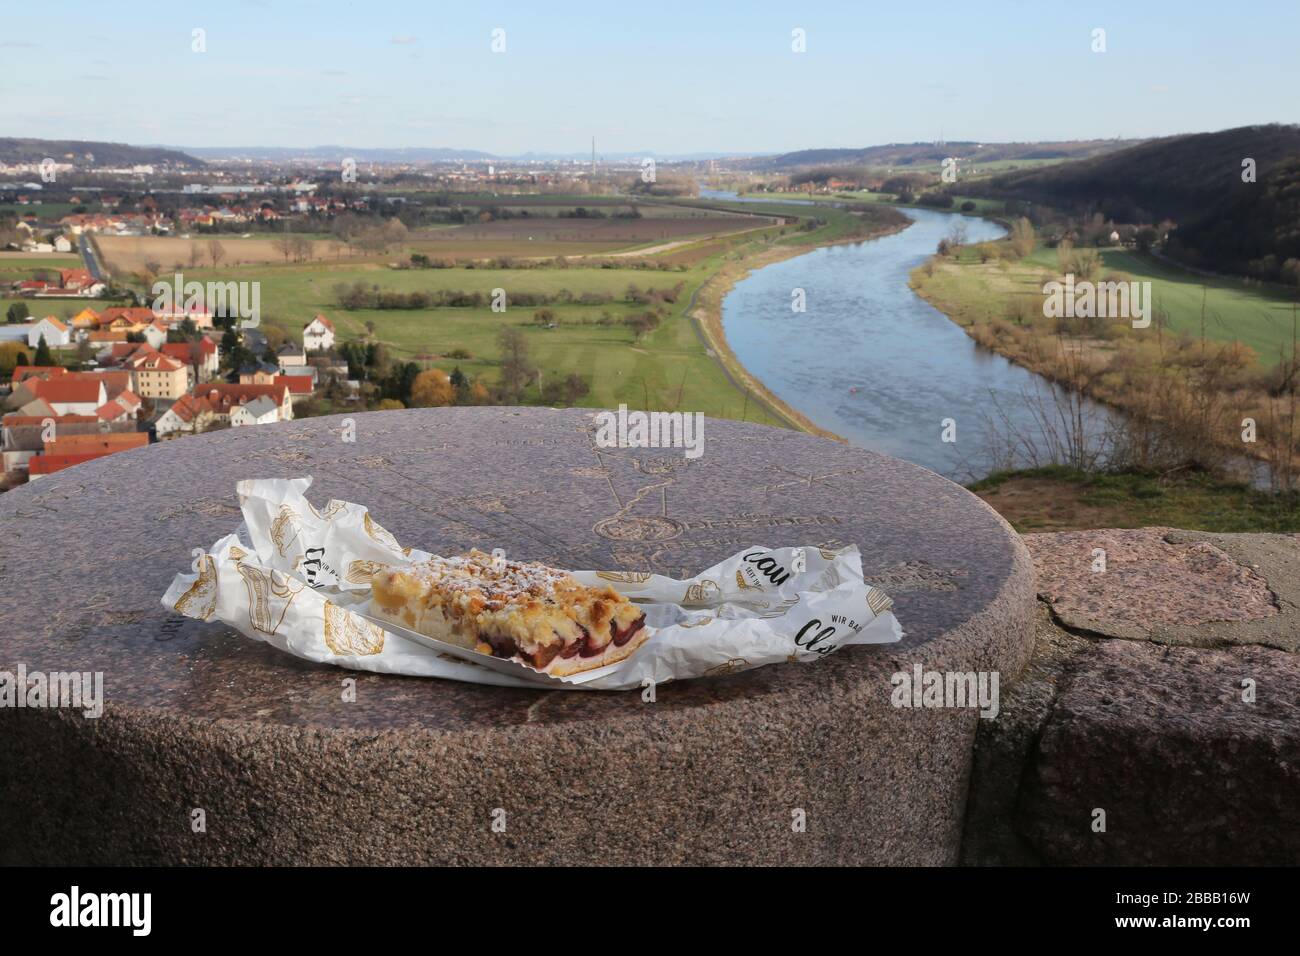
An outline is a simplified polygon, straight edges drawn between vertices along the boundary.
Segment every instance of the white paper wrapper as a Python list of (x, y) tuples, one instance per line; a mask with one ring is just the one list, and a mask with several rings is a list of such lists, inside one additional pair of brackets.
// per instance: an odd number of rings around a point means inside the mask
[(305, 659), (362, 671), (434, 677), (505, 686), (616, 690), (732, 672), (778, 662), (812, 662), (847, 645), (900, 641), (903, 634), (884, 591), (864, 582), (857, 547), (841, 549), (749, 547), (687, 581), (641, 572), (572, 571), (581, 583), (614, 588), (642, 606), (653, 634), (627, 660), (568, 678), (547, 677), (515, 661), (491, 657), (367, 619), (370, 574), (378, 565), (399, 566), (429, 558), (429, 553), (403, 547), (359, 505), (333, 500), (319, 511), (304, 497), (312, 478), (249, 480), (237, 484), (245, 524), (204, 551), (196, 548), (192, 573), (178, 574), (162, 599), (164, 606), (199, 620), (220, 620), (248, 636)]

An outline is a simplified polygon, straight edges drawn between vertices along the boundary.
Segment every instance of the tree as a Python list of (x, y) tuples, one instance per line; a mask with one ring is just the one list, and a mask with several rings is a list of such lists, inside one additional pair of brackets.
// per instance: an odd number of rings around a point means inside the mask
[(444, 407), (454, 404), (455, 392), (448, 374), (440, 369), (431, 369), (418, 373), (411, 388), (411, 402), (416, 407)]
[(215, 268), (226, 258), (226, 251), (222, 243), (216, 239), (210, 239), (207, 244), (207, 252), (213, 268)]
[(15, 302), (9, 306), (6, 317), (9, 324), (19, 324), (25, 322), (30, 316), (30, 310), (25, 302)]
[(501, 351), (501, 389), (503, 397), (509, 401), (517, 404), (522, 398), (524, 390), (536, 372), (529, 360), (529, 350), (527, 341), (521, 329), (503, 325), (498, 335), (498, 345)]
[(635, 340), (639, 342), (644, 335), (658, 327), (660, 319), (650, 311), (626, 316), (623, 321), (625, 325), (633, 331)]
[(1010, 236), (1010, 245), (1017, 257), (1023, 258), (1031, 254), (1035, 246), (1036, 238), (1034, 228), (1027, 218), (1020, 217), (1013, 223)]
[(272, 240), (271, 244), (273, 249), (277, 252), (282, 255), (283, 259), (287, 263), (293, 251), (294, 246), (293, 239), (288, 232), (288, 224), (286, 221), (284, 233)]
[(38, 366), (51, 366), (55, 364), (51, 351), (47, 343), (44, 335), (41, 334), (35, 355), (34, 364)]

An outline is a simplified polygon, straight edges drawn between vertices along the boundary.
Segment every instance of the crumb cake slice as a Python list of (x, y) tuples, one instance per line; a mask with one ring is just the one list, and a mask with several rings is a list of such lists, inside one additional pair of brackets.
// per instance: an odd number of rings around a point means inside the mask
[(464, 556), (433, 558), (401, 568), (381, 568), (371, 576), (373, 615), (439, 640), (502, 658), (513, 658), (553, 676), (566, 676), (626, 659), (649, 637), (643, 612), (611, 587), (585, 587), (567, 573), (542, 564), (512, 562), (475, 550)]

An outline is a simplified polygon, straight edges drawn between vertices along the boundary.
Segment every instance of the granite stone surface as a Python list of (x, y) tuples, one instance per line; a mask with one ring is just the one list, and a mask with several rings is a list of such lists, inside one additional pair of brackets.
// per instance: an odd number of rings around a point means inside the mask
[[(1094, 652), (1076, 657), (1045, 727), (1017, 806), (1016, 825), (1048, 863), (1075, 865), (1174, 865), (1219, 866), (1300, 865), (1300, 656), (1262, 647), (1210, 650), (1111, 640), (1098, 642)], [(1097, 811), (1104, 812), (1104, 831), (1096, 827)]]
[[(478, 408), (413, 410), (315, 419), (189, 437), (85, 463), (0, 496), (0, 669), (103, 671), (107, 705), (98, 721), (56, 711), (0, 711), (0, 761), (18, 771), (0, 778), (0, 862), (161, 863), (710, 862), (951, 863), (956, 859), (975, 719), (972, 710), (902, 710), (890, 706), (890, 674), (913, 667), (1017, 672), (1029, 656), (1034, 598), (1032, 568), (1023, 544), (994, 512), (958, 485), (896, 459), (784, 430), (707, 419), (703, 457), (688, 461), (678, 449), (598, 449), (589, 410)], [(501, 546), (513, 557), (570, 567), (692, 574), (747, 545), (859, 545), (866, 578), (887, 588), (907, 637), (898, 645), (848, 648), (816, 664), (792, 664), (659, 687), (654, 704), (637, 694), (535, 691), (363, 674), (297, 660), (227, 629), (166, 613), (158, 599), (191, 554), (238, 526), (237, 479), (314, 476), (310, 499), (362, 502), (400, 542), (440, 553)], [(342, 701), (344, 678), (356, 679), (356, 702)], [(204, 810), (207, 831), (193, 833), (193, 810)], [(506, 832), (493, 832), (493, 810), (505, 811)], [(805, 831), (790, 826), (796, 809), (807, 815)]]
[(1169, 541), (1170, 528), (1143, 528), (1127, 530), (1104, 529), (1027, 535), (1026, 542), (1034, 558), (1040, 593), (1066, 625), (1121, 636), (1146, 636), (1163, 627), (1198, 625), (1211, 621), (1243, 621), (1277, 616), (1276, 598), (1262, 576), (1207, 540)]

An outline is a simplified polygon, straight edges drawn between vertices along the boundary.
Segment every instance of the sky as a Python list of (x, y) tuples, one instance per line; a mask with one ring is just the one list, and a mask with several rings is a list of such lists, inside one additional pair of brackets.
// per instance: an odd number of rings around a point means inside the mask
[[(1101, 2), (1046, 0), (794, 2), (574, 2), (487, 3), (234, 0), (187, 2), (47, 0), (5, 4), (0, 19), (0, 135), (199, 147), (276, 146), (451, 147), (511, 156), (527, 152), (586, 152), (595, 135), (599, 152), (666, 155), (705, 152), (753, 153), (947, 139), (991, 142), (1151, 136), (1300, 120), (1300, 0), (1271, 0), (1227, 5), (1206, 0)], [(803, 31), (805, 50), (793, 51), (795, 30)], [(1094, 52), (1096, 30), (1104, 30), (1104, 52)], [(196, 52), (195, 30), (203, 31), (204, 51)]]

